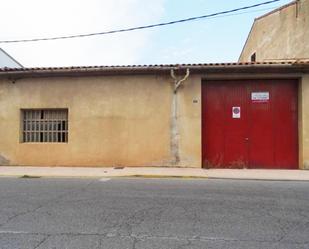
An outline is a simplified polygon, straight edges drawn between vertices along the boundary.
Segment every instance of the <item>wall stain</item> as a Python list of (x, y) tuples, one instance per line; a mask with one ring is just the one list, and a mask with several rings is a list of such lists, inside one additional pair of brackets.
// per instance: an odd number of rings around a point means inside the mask
[(9, 160), (0, 154), (0, 166), (10, 165), (8, 164), (10, 164), (10, 160)]

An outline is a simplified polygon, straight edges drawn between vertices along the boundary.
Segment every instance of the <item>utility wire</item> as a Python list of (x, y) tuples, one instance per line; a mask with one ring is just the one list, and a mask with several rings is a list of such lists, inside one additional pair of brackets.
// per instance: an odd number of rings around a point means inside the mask
[(281, 6), (273, 6), (275, 7), (271, 7), (259, 9), (249, 11), (245, 11), (237, 13), (226, 14), (218, 16), (207, 18), (208, 19), (222, 18), (227, 17), (241, 15), (252, 13), (253, 13), (269, 10), (273, 10)]
[(231, 13), (258, 7), (264, 5), (266, 5), (281, 1), (282, 0), (272, 0), (270, 1), (264, 2), (257, 4), (252, 5), (238, 8), (205, 15), (182, 19), (173, 21), (154, 24), (142, 26), (133, 27), (129, 28), (115, 30), (99, 32), (95, 33), (81, 34), (75, 35), (63, 36), (44, 38), (23, 39), (17, 40), (4, 40), (0, 41), (0, 43), (17, 43), (28, 42), (47, 41), (65, 39), (79, 38), (86, 37), (111, 34), (127, 32), (131, 31), (140, 30), (158, 27), (170, 25), (187, 22), (193, 21), (201, 19), (209, 18), (217, 16)]

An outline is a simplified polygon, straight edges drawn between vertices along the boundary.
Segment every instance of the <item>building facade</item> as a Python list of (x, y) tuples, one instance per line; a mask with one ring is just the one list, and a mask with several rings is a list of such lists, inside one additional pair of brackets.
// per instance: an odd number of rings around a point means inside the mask
[(36, 68), (10, 69), (0, 69), (0, 165), (81, 166), (165, 166), (190, 167), (225, 167), (309, 169), (309, 108), (309, 63), (233, 63), (225, 64), (170, 65), (110, 67)]
[(239, 59), (239, 62), (254, 61), (264, 62), (271, 61), (294, 61), (298, 60), (309, 61), (309, 0), (298, 0), (292, 2), (256, 19), (255, 20), (252, 27)]

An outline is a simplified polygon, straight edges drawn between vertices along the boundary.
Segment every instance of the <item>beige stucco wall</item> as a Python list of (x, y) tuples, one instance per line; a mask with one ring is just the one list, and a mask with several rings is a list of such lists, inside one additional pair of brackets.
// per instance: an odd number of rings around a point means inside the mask
[(308, 74), (304, 76), (303, 76), (301, 81), (299, 95), (299, 108), (300, 112), (299, 119), (299, 144), (300, 152), (299, 150), (300, 158), (300, 168), (309, 169), (309, 107), (309, 76)]
[(300, 0), (298, 6), (295, 4), (259, 19), (256, 19), (240, 57), (238, 61), (243, 62), (250, 61), (251, 55), (256, 52), (256, 61), (266, 61), (281, 60), (297, 58), (305, 58), (309, 59), (309, 0)]
[[(14, 84), (7, 80), (0, 79), (0, 164), (19, 165), (76, 166), (172, 166), (201, 167), (201, 111), (200, 98), (201, 81), (199, 77), (191, 76), (177, 94), (178, 106), (179, 147), (180, 161), (176, 166), (171, 151), (171, 119), (173, 88), (173, 82), (169, 76), (135, 76), (117, 76), (50, 78), (20, 79)], [(20, 116), (22, 108), (69, 108), (69, 143), (20, 143)]]

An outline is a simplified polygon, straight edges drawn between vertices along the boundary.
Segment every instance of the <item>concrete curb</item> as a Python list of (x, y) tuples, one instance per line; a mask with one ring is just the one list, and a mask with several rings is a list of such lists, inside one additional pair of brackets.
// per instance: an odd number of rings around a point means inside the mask
[(309, 179), (282, 179), (264, 178), (239, 178), (233, 177), (235, 178), (227, 177), (208, 177), (209, 180), (234, 180), (255, 181), (269, 181), (282, 182), (286, 181), (287, 182), (309, 182)]
[(239, 178), (233, 177), (235, 178), (227, 177), (222, 177), (192, 176), (188, 176), (160, 175), (162, 176), (156, 175), (134, 175), (112, 176), (71, 176), (51, 175), (47, 176), (47, 175), (42, 176), (38, 175), (32, 176), (34, 175), (0, 175), (0, 178), (9, 178), (32, 179), (43, 179), (41, 178), (49, 179), (47, 178), (54, 179), (58, 178), (61, 179), (92, 179), (109, 178), (113, 179), (118, 178), (128, 178), (151, 179), (184, 179), (191, 180), (189, 179), (204, 180), (232, 180), (255, 181), (285, 181), (289, 182), (292, 181), (305, 182), (309, 182), (309, 178), (308, 180), (304, 179), (276, 179), (268, 178), (270, 179), (254, 178)]
[(190, 168), (151, 167), (137, 167), (111, 168), (69, 167), (24, 167), (20, 166), (16, 167), (12, 166), (0, 166), (0, 177), (20, 177), (27, 176), (30, 178), (34, 178), (38, 177), (43, 178), (126, 178), (168, 178), (191, 179), (215, 179), (254, 180), (277, 181), (309, 181), (309, 171), (303, 170), (266, 170), (244, 169), (212, 169)]
[(64, 167), (24, 167), (2, 166), (0, 169), (0, 177), (21, 177), (25, 175), (33, 177), (54, 177), (79, 178), (93, 178), (116, 177), (132, 177), (155, 178), (208, 178), (206, 172), (201, 169), (187, 168), (183, 168), (145, 167), (141, 167), (107, 168)]
[(94, 176), (84, 176), (80, 175), (80, 176), (54, 175), (0, 175), (0, 178), (16, 178), (29, 179), (48, 178), (72, 178), (70, 179), (79, 178), (91, 179), (110, 178), (147, 178), (151, 179), (162, 178), (186, 179), (208, 179), (208, 177), (206, 176), (189, 176), (169, 175), (128, 175), (110, 176), (106, 175)]

